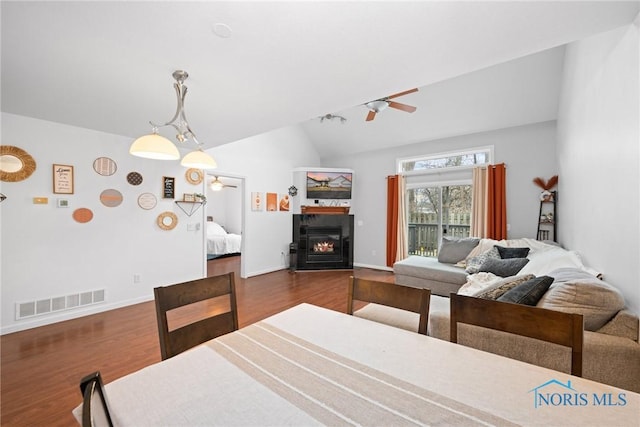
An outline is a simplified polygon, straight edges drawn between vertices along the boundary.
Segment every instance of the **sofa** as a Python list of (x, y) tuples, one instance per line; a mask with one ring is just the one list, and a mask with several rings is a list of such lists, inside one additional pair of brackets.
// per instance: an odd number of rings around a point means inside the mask
[[(639, 319), (637, 315), (626, 309), (623, 296), (616, 288), (606, 282), (598, 272), (584, 266), (578, 254), (553, 244), (527, 239), (502, 240), (476, 239), (476, 243), (465, 241), (458, 243), (454, 240), (443, 242), (443, 261), (463, 257), (454, 263), (441, 262), (434, 258), (400, 263), (395, 282), (416, 287), (436, 287), (439, 293), (432, 292), (428, 329), (428, 335), (440, 339), (449, 340), (450, 321), (448, 291), (472, 296), (526, 304), (556, 310), (582, 314), (584, 320), (583, 377), (631, 391), (640, 392), (640, 368)], [(484, 350), (543, 366), (570, 374), (570, 349), (532, 339), (466, 325), (459, 325), (460, 342)], [(410, 330), (417, 330), (417, 315), (392, 308), (369, 304), (353, 314)], [(496, 246), (513, 255), (527, 254), (523, 257), (501, 258)], [(524, 294), (533, 301), (513, 300)], [(461, 275), (465, 277), (463, 283), (458, 285)], [(454, 258), (446, 258), (454, 252)]]

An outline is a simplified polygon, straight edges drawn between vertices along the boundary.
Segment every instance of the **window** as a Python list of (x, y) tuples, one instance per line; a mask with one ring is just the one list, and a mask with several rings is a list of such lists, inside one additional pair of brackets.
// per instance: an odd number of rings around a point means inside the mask
[(472, 186), (471, 182), (472, 168), (479, 165), (492, 163), (493, 147), (484, 147), (462, 152), (453, 152), (398, 160), (398, 169), (405, 177), (407, 186), (406, 203), (405, 209), (407, 216), (409, 254), (433, 257), (437, 256), (442, 236), (457, 237), (469, 237), (470, 231)]
[(398, 160), (398, 173), (415, 172), (426, 172), (434, 170), (470, 168), (479, 165), (490, 163), (493, 151), (493, 147), (481, 147), (483, 148), (472, 149), (468, 151), (443, 153), (439, 154)]

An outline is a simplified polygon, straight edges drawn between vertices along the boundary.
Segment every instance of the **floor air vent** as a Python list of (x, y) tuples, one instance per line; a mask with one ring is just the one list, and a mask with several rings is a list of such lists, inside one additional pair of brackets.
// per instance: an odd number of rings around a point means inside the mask
[(21, 303), (17, 303), (16, 314), (17, 320), (61, 311), (94, 304), (105, 302), (105, 290), (103, 289), (62, 296)]

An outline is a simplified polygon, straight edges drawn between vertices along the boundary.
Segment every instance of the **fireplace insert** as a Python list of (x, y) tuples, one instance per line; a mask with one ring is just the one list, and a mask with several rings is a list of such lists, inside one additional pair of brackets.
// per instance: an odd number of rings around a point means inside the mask
[(294, 244), (296, 248), (296, 266), (291, 265), (291, 269), (308, 270), (337, 269), (353, 269), (353, 248), (351, 244), (353, 237), (353, 215), (315, 214), (302, 214), (294, 215), (293, 232)]

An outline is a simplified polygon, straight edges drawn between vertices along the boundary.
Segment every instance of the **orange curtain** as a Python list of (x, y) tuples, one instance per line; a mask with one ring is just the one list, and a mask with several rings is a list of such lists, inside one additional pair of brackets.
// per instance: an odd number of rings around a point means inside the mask
[(507, 239), (506, 198), (506, 168), (504, 164), (500, 164), (487, 166), (487, 217), (487, 237), (493, 239), (498, 240)]
[(386, 252), (386, 264), (388, 267), (392, 267), (396, 259), (398, 244), (398, 239), (397, 230), (398, 224), (399, 200), (398, 181), (400, 177), (397, 175), (387, 177), (387, 216), (386, 233), (387, 237)]

